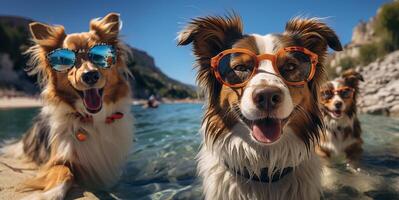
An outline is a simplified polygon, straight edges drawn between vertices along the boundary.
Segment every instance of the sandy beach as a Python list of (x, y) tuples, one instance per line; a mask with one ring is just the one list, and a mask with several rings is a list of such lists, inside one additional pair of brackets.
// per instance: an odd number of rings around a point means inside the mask
[(19, 108), (36, 107), (40, 107), (42, 104), (41, 100), (39, 98), (27, 97), (14, 97), (10, 98), (6, 97), (0, 97), (0, 109)]
[[(21, 185), (23, 181), (31, 177), (34, 177), (37, 171), (37, 168), (34, 164), (25, 162), (24, 161), (13, 158), (0, 157), (0, 200), (18, 200), (32, 194), (32, 192), (23, 192), (19, 191)], [(99, 199), (92, 193), (84, 190), (75, 185), (68, 194), (66, 199), (94, 200)]]
[[(6, 97), (0, 97), (0, 109), (6, 109), (21, 108), (38, 107), (42, 106), (42, 102), (40, 98), (28, 97), (10, 97), (12, 98)], [(180, 103), (203, 103), (203, 101), (196, 99), (169, 99), (165, 98), (160, 102), (163, 103), (167, 104)], [(133, 100), (132, 101), (132, 105), (144, 105), (147, 101), (148, 100), (139, 99), (135, 99)]]

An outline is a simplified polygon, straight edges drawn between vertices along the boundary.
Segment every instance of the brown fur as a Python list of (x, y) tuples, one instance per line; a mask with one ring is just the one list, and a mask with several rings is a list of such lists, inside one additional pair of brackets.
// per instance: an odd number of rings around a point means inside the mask
[[(207, 140), (213, 143), (222, 134), (227, 132), (235, 123), (238, 115), (234, 112), (238, 105), (245, 87), (238, 89), (231, 88), (221, 84), (217, 81), (210, 67), (210, 59), (222, 51), (231, 48), (244, 48), (252, 51), (258, 54), (258, 48), (252, 36), (247, 36), (242, 33), (242, 25), (241, 20), (236, 14), (225, 17), (207, 17), (194, 19), (182, 32), (182, 36), (179, 41), (179, 45), (186, 45), (193, 42), (193, 51), (197, 58), (197, 69), (198, 67), (197, 81), (198, 85), (203, 88), (209, 101), (203, 121)], [(319, 62), (316, 68), (316, 74), (306, 87), (290, 87), (290, 91), (295, 103), (301, 106), (293, 114), (291, 121), (305, 143), (309, 144), (311, 140), (318, 138), (318, 130), (322, 125), (320, 118), (321, 114), (316, 104), (318, 97), (317, 90), (324, 77), (324, 68), (322, 64), (326, 55), (327, 45), (336, 50), (342, 50), (341, 44), (334, 32), (324, 24), (314, 19), (302, 19), (296, 18), (287, 23), (286, 30), (280, 37), (282, 42), (280, 47), (291, 46), (295, 45), (299, 46), (303, 46), (318, 54), (319, 58)]]
[[(204, 143), (198, 155), (198, 170), (203, 179), (205, 199), (212, 199), (231, 198), (244, 199), (251, 198), (264, 199), (269, 197), (290, 195), (280, 195), (279, 189), (284, 187), (278, 183), (260, 183), (249, 178), (241, 179), (239, 170), (244, 169), (248, 171), (254, 170), (254, 177), (259, 175), (255, 173), (264, 169), (269, 170), (277, 167), (267, 162), (285, 162), (291, 159), (297, 159), (296, 154), (309, 155), (309, 159), (313, 159), (313, 144), (318, 142), (323, 124), (321, 112), (318, 106), (318, 90), (325, 73), (323, 63), (329, 46), (335, 50), (342, 50), (341, 45), (335, 33), (323, 23), (314, 19), (294, 19), (288, 22), (284, 33), (267, 36), (267, 41), (276, 44), (272, 53), (276, 53), (280, 48), (291, 46), (300, 46), (305, 47), (319, 56), (319, 61), (316, 67), (316, 73), (312, 80), (302, 86), (292, 86), (282, 83), (283, 79), (270, 79), (275, 82), (282, 81), (278, 85), (282, 87), (287, 87), (295, 108), (285, 119), (281, 119), (283, 134), (288, 132), (283, 129), (288, 126), (303, 142), (306, 148), (298, 148), (288, 156), (283, 156), (273, 160), (268, 152), (272, 152), (276, 148), (291, 150), (288, 146), (270, 143), (264, 146), (253, 141), (255, 136), (242, 135), (248, 131), (239, 132), (240, 129), (250, 128), (253, 122), (247, 119), (241, 110), (245, 105), (241, 102), (245, 94), (245, 102), (252, 103), (247, 98), (245, 91), (253, 91), (250, 98), (254, 98), (255, 89), (269, 89), (273, 87), (263, 79), (253, 79), (256, 84), (251, 84), (238, 88), (229, 87), (217, 81), (213, 70), (210, 65), (210, 59), (226, 49), (237, 48), (247, 49), (258, 55), (264, 53), (264, 47), (258, 46), (260, 37), (242, 34), (242, 22), (236, 14), (225, 17), (205, 17), (194, 19), (180, 34), (178, 44), (182, 45), (193, 44), (193, 51), (196, 57), (196, 66), (198, 70), (197, 83), (204, 91), (207, 102), (202, 122), (203, 132), (205, 136)], [(319, 169), (318, 160), (309, 165), (317, 178), (310, 180), (313, 175), (307, 174), (306, 178), (295, 175), (285, 179), (289, 185), (289, 191), (293, 190), (293, 197), (302, 192), (301, 190), (290, 188), (304, 179), (300, 186), (309, 184), (309, 194), (303, 195), (302, 199), (312, 199), (318, 196), (318, 191), (314, 192), (311, 190), (318, 188)], [(262, 116), (273, 117), (273, 111), (280, 107), (276, 106), (271, 109), (256, 109), (256, 116)], [(230, 62), (245, 63), (249, 60), (248, 56), (235, 56)], [(299, 161), (298, 170), (307, 163), (307, 159)], [(245, 128), (238, 119), (247, 124)], [(262, 68), (258, 68), (258, 74), (261, 70), (266, 71)], [(273, 191), (267, 191), (274, 186)], [(287, 94), (280, 98), (286, 98)], [(259, 189), (255, 192), (253, 188)], [(252, 134), (256, 131), (248, 132)], [(278, 166), (282, 168), (287, 166)]]
[[(357, 109), (356, 104), (359, 91), (359, 82), (364, 80), (363, 79), (362, 75), (351, 69), (342, 73), (341, 77), (334, 80), (338, 83), (338, 87), (344, 87), (342, 86), (353, 88), (354, 92), (352, 98), (347, 99), (343, 99), (345, 106), (344, 115), (348, 116), (349, 119), (353, 119), (353, 124), (350, 126), (338, 125), (338, 128), (330, 127), (327, 122), (326, 130), (333, 134), (336, 139), (340, 135), (342, 135), (344, 140), (353, 138), (357, 141), (355, 143), (345, 148), (344, 153), (348, 161), (352, 163), (356, 163), (359, 159), (363, 150), (362, 151), (362, 147), (363, 141), (361, 137), (361, 128), (360, 123), (357, 117)], [(320, 102), (324, 117), (325, 120), (328, 121), (334, 120), (329, 114), (331, 106), (332, 108), (334, 102), (330, 99), (326, 100), (321, 100)], [(334, 154), (330, 150), (319, 146), (318, 149), (319, 149), (318, 153), (323, 157), (330, 157)], [(336, 89), (331, 82), (327, 82), (321, 87), (321, 92)], [(323, 137), (321, 143), (327, 143), (331, 142), (327, 137)]]
[[(92, 20), (90, 24), (90, 32), (72, 34), (66, 35), (63, 26), (51, 26), (35, 22), (29, 25), (35, 45), (30, 48), (27, 52), (31, 57), (29, 64), (31, 65), (30, 74), (38, 74), (39, 81), (44, 88), (42, 95), (45, 103), (57, 106), (61, 104), (65, 104), (69, 106), (71, 110), (70, 117), (75, 117), (76, 110), (75, 105), (76, 100), (81, 98), (77, 91), (88, 89), (86, 85), (82, 83), (81, 78), (84, 71), (87, 70), (90, 64), (88, 60), (78, 61), (75, 66), (66, 73), (61, 73), (53, 71), (45, 56), (51, 51), (58, 48), (67, 48), (73, 50), (87, 50), (96, 44), (105, 43), (113, 45), (117, 51), (117, 63), (109, 69), (98, 69), (101, 75), (100, 79), (95, 85), (104, 89), (103, 98), (105, 104), (110, 104), (115, 102), (129, 94), (129, 86), (125, 78), (126, 74), (129, 74), (125, 62), (128, 50), (118, 39), (119, 25), (119, 14), (111, 13), (101, 19)], [(33, 189), (38, 189), (46, 191), (62, 183), (72, 183), (79, 163), (72, 163), (68, 160), (64, 160), (52, 150), (58, 148), (58, 141), (49, 141), (49, 116), (39, 115), (37, 120), (29, 131), (23, 136), (24, 153), (33, 161), (42, 166), (41, 172), (37, 177), (26, 182), (26, 186)]]

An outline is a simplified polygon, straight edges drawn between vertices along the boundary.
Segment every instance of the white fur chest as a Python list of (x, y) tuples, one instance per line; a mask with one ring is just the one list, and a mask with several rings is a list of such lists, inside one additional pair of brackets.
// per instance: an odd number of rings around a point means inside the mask
[[(252, 143), (249, 137), (249, 129), (238, 124), (233, 129), (234, 134), (226, 135), (220, 144), (215, 144), (213, 148), (203, 144), (197, 157), (198, 161), (198, 172), (203, 180), (203, 188), (205, 199), (209, 200), (218, 199), (224, 200), (269, 199), (294, 200), (299, 199), (320, 199), (321, 187), (320, 179), (321, 169), (320, 163), (318, 158), (314, 152), (306, 153), (306, 148), (302, 141), (289, 129), (285, 130), (284, 136), (278, 143), (269, 148), (257, 146)], [(236, 174), (226, 167), (224, 162), (228, 162), (229, 166), (234, 166), (233, 168), (240, 169), (244, 167), (248, 169), (250, 168), (256, 172), (265, 167), (279, 169), (290, 166), (294, 166), (294, 171), (277, 181), (272, 183), (262, 183), (255, 181), (251, 181)]]
[(345, 116), (337, 120), (335, 119), (330, 119), (324, 118), (327, 127), (325, 133), (326, 140), (321, 142), (321, 146), (333, 152), (334, 156), (339, 156), (344, 154), (345, 149), (357, 141), (353, 136), (349, 134), (350, 135), (345, 136), (344, 131), (345, 128), (349, 127), (353, 130), (353, 118), (349, 118), (349, 117), (345, 115)]
[[(71, 115), (53, 114), (50, 118), (50, 141), (55, 149), (55, 155), (57, 160), (72, 163), (80, 181), (91, 186), (101, 186), (106, 187), (111, 186), (116, 183), (120, 176), (133, 140), (133, 118), (130, 112), (130, 104), (122, 103), (114, 105), (104, 105), (103, 110), (93, 116), (93, 123), (83, 123), (77, 118)], [(124, 117), (109, 124), (105, 123), (105, 118), (116, 112), (122, 112)], [(63, 109), (63, 105), (55, 107), (49, 106), (42, 110), (44, 112), (61, 113), (53, 109)], [(83, 130), (87, 138), (83, 141), (79, 141), (76, 137), (76, 133)]]

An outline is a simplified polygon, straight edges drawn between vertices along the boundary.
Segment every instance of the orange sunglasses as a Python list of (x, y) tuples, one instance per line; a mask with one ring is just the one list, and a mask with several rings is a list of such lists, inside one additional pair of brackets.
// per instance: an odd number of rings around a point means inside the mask
[(355, 90), (355, 89), (350, 87), (344, 86), (342, 87), (340, 87), (334, 90), (325, 90), (321, 92), (322, 94), (322, 98), (326, 100), (330, 99), (335, 95), (337, 94), (338, 95), (342, 98), (346, 99), (348, 98), (352, 98), (353, 94)]
[[(318, 55), (303, 47), (292, 46), (290, 47), (286, 47), (278, 50), (276, 54), (265, 54), (257, 55), (248, 49), (236, 48), (228, 49), (211, 58), (211, 66), (218, 81), (227, 86), (235, 88), (238, 87), (242, 87), (258, 72), (259, 63), (263, 60), (271, 60), (274, 69), (279, 77), (282, 77), (285, 82), (289, 85), (298, 86), (303, 85), (312, 79), (315, 73), (318, 60)], [(280, 60), (283, 63), (280, 65)]]

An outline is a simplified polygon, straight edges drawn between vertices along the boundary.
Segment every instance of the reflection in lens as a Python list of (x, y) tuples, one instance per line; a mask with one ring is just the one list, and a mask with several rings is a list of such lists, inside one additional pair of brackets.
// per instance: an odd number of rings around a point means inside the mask
[(340, 96), (343, 98), (349, 98), (351, 95), (351, 91), (349, 90), (344, 90), (340, 91)]
[(323, 91), (321, 94), (323, 95), (321, 95), (322, 99), (326, 100), (331, 99), (334, 95), (332, 91), (328, 90), (327, 91)]
[(277, 64), (279, 71), (281, 75), (286, 81), (293, 82), (299, 82), (307, 80), (307, 79), (310, 75), (311, 69), (311, 61), (310, 57), (306, 54), (302, 52), (296, 51), (290, 51), (292, 52), (287, 52), (284, 56), (280, 57), (278, 57)]
[(217, 69), (223, 81), (226, 83), (234, 86), (235, 85), (240, 84), (248, 80), (248, 79), (251, 75), (254, 69), (255, 62), (253, 57), (250, 55), (243, 53), (230, 53), (232, 54), (227, 54), (224, 56), (222, 58), (219, 62), (218, 69)]
[(91, 62), (96, 65), (103, 68), (108, 68), (115, 64), (116, 60), (116, 56), (115, 49), (110, 45), (97, 45), (90, 49), (88, 55)]
[(48, 54), (48, 60), (53, 69), (54, 69), (57, 71), (64, 71), (69, 69), (74, 66), (75, 62), (75, 54), (73, 51), (66, 49), (58, 49)]

